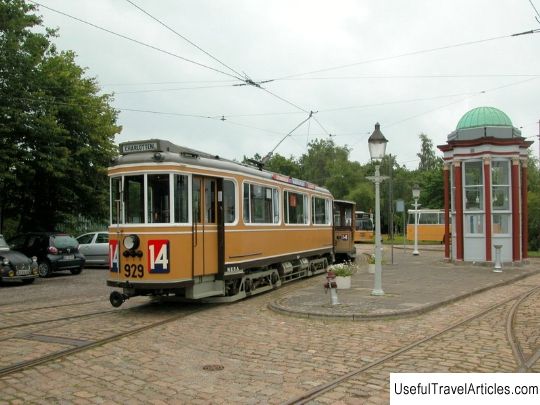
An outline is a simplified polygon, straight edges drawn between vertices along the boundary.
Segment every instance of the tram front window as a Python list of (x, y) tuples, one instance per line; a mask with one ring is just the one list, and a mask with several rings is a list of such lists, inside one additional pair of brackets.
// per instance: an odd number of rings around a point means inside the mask
[(147, 203), (148, 213), (148, 223), (170, 223), (170, 204), (169, 181), (169, 174), (156, 174), (147, 176), (147, 193), (148, 199)]
[(111, 179), (111, 202), (110, 200), (111, 208), (111, 224), (118, 224), (122, 222), (121, 206), (121, 191), (122, 177), (116, 177)]
[(144, 175), (138, 175), (136, 176), (126, 176), (124, 181), (125, 187), (126, 223), (144, 223)]

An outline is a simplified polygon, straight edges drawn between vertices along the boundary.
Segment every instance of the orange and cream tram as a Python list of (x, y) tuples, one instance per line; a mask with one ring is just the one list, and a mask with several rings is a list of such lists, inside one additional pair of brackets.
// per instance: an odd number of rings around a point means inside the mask
[(277, 174), (176, 145), (164, 140), (152, 140), (120, 143), (120, 154), (109, 168), (111, 203), (111, 225), (109, 229), (110, 266), (107, 285), (123, 289), (112, 291), (110, 298), (111, 304), (118, 307), (127, 298), (139, 295), (163, 296), (172, 295), (188, 299), (201, 299), (217, 302), (228, 302), (277, 287), (284, 282), (323, 272), (334, 259), (332, 215), (332, 196), (328, 190), (304, 181)]

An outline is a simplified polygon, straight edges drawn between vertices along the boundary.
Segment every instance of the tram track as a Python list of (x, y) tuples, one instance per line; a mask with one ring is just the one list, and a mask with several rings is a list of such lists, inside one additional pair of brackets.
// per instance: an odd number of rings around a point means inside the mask
[(527, 299), (540, 291), (540, 287), (537, 287), (522, 295), (512, 306), (507, 315), (506, 324), (506, 330), (507, 338), (509, 342), (517, 364), (518, 364), (516, 372), (529, 372), (532, 367), (540, 358), (540, 348), (539, 348), (527, 358), (516, 334), (516, 329), (515, 327), (517, 314), (519, 309)]
[[(3, 310), (1, 313), (5, 315), (21, 313), (31, 311), (37, 311), (47, 309), (53, 309), (65, 307), (70, 307), (89, 304), (93, 303), (102, 302), (105, 300), (102, 298), (88, 301), (77, 302), (62, 304), (52, 305), (41, 307), (28, 307), (23, 309), (19, 309), (11, 311), (7, 311)], [(14, 305), (12, 304), (4, 304), (1, 306)]]
[(535, 353), (526, 359), (515, 335), (514, 322), (515, 316), (520, 306), (531, 296), (540, 291), (540, 286), (537, 286), (524, 293), (520, 293), (487, 308), (479, 312), (453, 324), (440, 331), (404, 346), (370, 363), (358, 368), (354, 369), (343, 375), (305, 392), (301, 395), (287, 401), (281, 403), (281, 405), (305, 404), (336, 388), (341, 384), (371, 369), (381, 365), (425, 343), (426, 343), (482, 317), (516, 300), (506, 315), (506, 331), (509, 343), (512, 347), (518, 366), (517, 372), (527, 372), (540, 358), (540, 349), (536, 350)]
[[(119, 340), (123, 338), (143, 332), (147, 330), (167, 324), (181, 319), (202, 311), (210, 307), (206, 305), (204, 306), (199, 306), (193, 309), (183, 309), (182, 313), (178, 314), (153, 322), (119, 333), (99, 339), (88, 341), (78, 341), (73, 347), (53, 352), (37, 358), (19, 362), (0, 368), (0, 378), (17, 372), (55, 360), (63, 358), (97, 347)], [(118, 310), (112, 311), (105, 311), (102, 313), (113, 312), (118, 312)], [(76, 342), (75, 338), (70, 341)], [(68, 341), (71, 339), (64, 339)], [(126, 309), (128, 312), (130, 309)]]
[[(115, 312), (119, 312), (115, 310), (108, 310), (104, 311), (101, 311), (90, 313), (81, 314), (64, 317), (43, 320), (23, 323), (2, 327), (0, 327), (0, 331), (9, 331), (21, 328), (26, 327), (43, 324), (49, 324), (55, 322), (59, 322), (72, 320), (111, 313)], [(12, 338), (8, 337), (6, 338), (0, 338), (0, 342)], [(124, 310), (127, 311), (132, 308)]]

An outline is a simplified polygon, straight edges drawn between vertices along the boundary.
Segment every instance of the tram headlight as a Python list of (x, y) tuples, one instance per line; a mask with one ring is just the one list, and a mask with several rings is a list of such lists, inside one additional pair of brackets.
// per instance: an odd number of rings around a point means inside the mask
[(140, 244), (140, 240), (138, 236), (133, 234), (126, 236), (123, 240), (123, 244), (125, 248), (126, 249), (130, 250), (134, 250), (138, 248)]

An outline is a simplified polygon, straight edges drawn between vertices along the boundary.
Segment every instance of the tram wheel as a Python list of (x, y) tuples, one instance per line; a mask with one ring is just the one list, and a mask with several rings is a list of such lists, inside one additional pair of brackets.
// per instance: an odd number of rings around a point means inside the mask
[(111, 292), (109, 299), (112, 306), (115, 307), (120, 307), (125, 300), (125, 296), (119, 292), (118, 291), (115, 291)]

